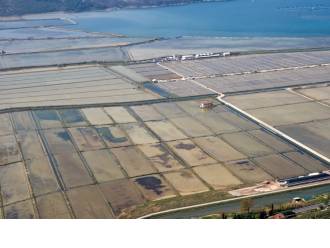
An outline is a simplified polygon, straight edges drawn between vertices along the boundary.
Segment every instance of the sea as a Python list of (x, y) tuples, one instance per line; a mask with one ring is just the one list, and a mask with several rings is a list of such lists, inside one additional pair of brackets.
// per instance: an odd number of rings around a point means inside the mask
[(323, 36), (330, 36), (330, 0), (226, 0), (218, 2), (208, 2), (183, 5), (177, 6), (131, 9), (124, 9), (111, 11), (93, 12), (89, 12), (73, 14), (73, 19), (79, 23), (73, 28), (94, 32), (108, 32), (126, 35), (133, 37), (176, 37), (180, 36), (233, 37), (300, 37)]

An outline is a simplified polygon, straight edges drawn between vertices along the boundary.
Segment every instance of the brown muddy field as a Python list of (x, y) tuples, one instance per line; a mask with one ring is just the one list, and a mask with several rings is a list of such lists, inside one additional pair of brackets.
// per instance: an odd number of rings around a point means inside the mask
[(247, 158), (247, 156), (243, 154), (218, 137), (212, 136), (208, 136), (210, 137), (203, 137), (194, 139), (194, 142), (198, 145), (206, 152), (219, 161), (222, 162), (234, 160), (238, 160), (242, 159)]
[(159, 138), (163, 141), (168, 141), (184, 139), (188, 138), (185, 134), (173, 125), (173, 124), (166, 120), (162, 121), (158, 121), (146, 122), (147, 126), (155, 133), (156, 133)]
[(93, 125), (102, 125), (113, 124), (113, 122), (109, 116), (104, 112), (102, 108), (88, 108), (82, 110), (87, 120)]
[(239, 179), (248, 184), (254, 184), (268, 180), (272, 180), (273, 178), (260, 167), (248, 160), (241, 160), (237, 161), (234, 161), (226, 163), (225, 166), (230, 171), (239, 178)]
[(268, 156), (256, 158), (255, 157), (254, 162), (275, 178), (283, 179), (284, 178), (294, 177), (307, 174), (309, 172), (308, 171), (299, 165), (287, 159), (280, 155), (268, 155)]
[(105, 182), (118, 179), (125, 178), (125, 175), (114, 155), (108, 150), (100, 150), (96, 151), (91, 151), (83, 152), (83, 156), (96, 179), (99, 183)]
[(145, 199), (150, 200), (150, 201), (163, 199), (170, 198), (176, 196), (176, 195), (172, 188), (161, 176), (157, 175), (147, 175), (149, 176), (138, 177), (131, 180), (138, 186), (138, 187), (142, 193)]
[[(276, 178), (285, 178), (328, 169), (325, 164), (312, 158), (307, 154), (303, 154), (294, 147), (272, 134), (266, 132), (253, 123), (230, 111), (224, 106), (210, 98), (205, 98), (215, 103), (214, 107), (208, 110), (199, 109), (200, 100), (194, 100), (133, 106), (103, 107), (76, 109), (49, 109), (0, 114), (0, 188), (2, 202), (0, 208), (4, 218), (118, 218), (131, 209), (169, 198), (216, 190), (226, 192), (231, 189), (258, 183)], [(328, 135), (329, 120), (322, 120), (296, 125), (280, 126), (280, 130), (291, 133), (293, 137), (305, 137), (311, 146), (326, 152)]]
[(139, 148), (144, 154), (152, 162), (154, 166), (159, 172), (163, 172), (177, 170), (182, 169), (183, 167), (182, 163), (176, 159), (174, 157), (162, 144), (151, 144), (147, 145), (139, 146)]
[(236, 177), (225, 167), (221, 164), (212, 164), (214, 165), (210, 165), (194, 167), (193, 170), (209, 185), (214, 189), (219, 190), (221, 190), (242, 184), (242, 182)]
[(95, 129), (91, 127), (81, 127), (77, 128), (71, 128), (69, 129), (70, 133), (72, 136), (74, 141), (77, 145), (80, 151), (97, 150), (104, 148), (105, 148), (105, 145)]
[(217, 163), (216, 162), (216, 161), (190, 140), (182, 140), (178, 141), (174, 141), (166, 143), (169, 145), (169, 146), (174, 152), (176, 154), (182, 159), (190, 166), (194, 166)]
[(140, 145), (145, 144), (156, 143), (160, 141), (149, 131), (144, 127), (144, 125), (136, 123), (130, 123), (128, 124), (122, 124), (121, 127), (128, 135), (130, 139), (135, 145)]
[(220, 137), (237, 150), (241, 152), (249, 157), (253, 157), (265, 155), (273, 153), (273, 150), (255, 139), (246, 133), (244, 132), (239, 132), (241, 133), (238, 133), (224, 134)]
[(185, 169), (186, 170), (182, 170), (175, 172), (171, 172), (164, 174), (165, 178), (174, 186), (181, 196), (182, 195), (187, 195), (204, 192), (209, 190), (209, 189), (197, 176), (193, 174), (191, 170)]

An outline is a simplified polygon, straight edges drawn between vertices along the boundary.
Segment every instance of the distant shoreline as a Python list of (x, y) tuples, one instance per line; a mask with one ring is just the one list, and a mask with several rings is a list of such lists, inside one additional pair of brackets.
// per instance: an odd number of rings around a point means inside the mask
[(0, 15), (0, 21), (5, 21), (20, 20), (26, 18), (36, 19), (36, 17), (46, 15), (46, 16), (51, 15), (65, 15), (76, 14), (87, 13), (96, 12), (94, 13), (103, 12), (110, 12), (122, 10), (126, 10), (147, 9), (160, 8), (167, 7), (184, 6), (193, 4), (204, 3), (221, 2), (225, 2), (234, 1), (232, 0), (199, 0), (195, 1), (182, 2), (174, 3), (163, 4), (149, 5), (135, 5), (124, 7), (116, 7), (100, 9), (94, 9), (92, 8), (88, 10), (78, 11), (63, 11), (41, 12), (28, 13), (20, 15), (4, 15), (6, 16)]

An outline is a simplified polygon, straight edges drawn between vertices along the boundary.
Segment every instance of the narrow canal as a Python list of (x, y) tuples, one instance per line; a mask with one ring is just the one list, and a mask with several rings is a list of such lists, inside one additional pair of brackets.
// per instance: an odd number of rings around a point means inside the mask
[[(287, 202), (291, 200), (295, 197), (299, 197), (303, 198), (307, 200), (312, 198), (318, 195), (330, 192), (330, 184), (326, 185), (316, 186), (312, 188), (307, 188), (291, 191), (283, 192), (275, 194), (258, 197), (253, 197), (253, 208), (259, 208), (264, 207), (268, 205), (275, 204), (279, 204)], [(171, 219), (196, 218), (212, 214), (226, 212), (234, 212), (240, 210), (240, 200), (235, 201), (216, 204), (214, 205), (185, 210), (159, 215), (152, 217), (153, 218)]]

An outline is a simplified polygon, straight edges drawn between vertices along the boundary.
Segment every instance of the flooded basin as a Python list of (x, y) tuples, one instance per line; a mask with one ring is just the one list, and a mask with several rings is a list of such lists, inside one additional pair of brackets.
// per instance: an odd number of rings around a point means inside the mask
[(160, 113), (167, 118), (173, 118), (178, 117), (185, 116), (188, 114), (182, 110), (176, 103), (170, 102), (165, 102), (167, 103), (162, 103), (154, 104), (153, 107)]
[(134, 183), (127, 179), (122, 179), (118, 180), (100, 184), (100, 188), (107, 201), (111, 204), (112, 209), (116, 216), (120, 215), (124, 210), (138, 205), (142, 204), (144, 201), (141, 194), (137, 188)]
[(43, 129), (56, 128), (60, 128), (62, 127), (62, 123), (60, 118), (58, 114), (55, 110), (38, 110), (33, 112), (36, 119), (39, 123), (41, 128)]
[(209, 137), (205, 137), (197, 138), (193, 139), (194, 142), (200, 146), (203, 150), (209, 154), (214, 158), (221, 162), (229, 161), (234, 160), (238, 160), (247, 158), (247, 156), (238, 151), (218, 137), (210, 136)]
[(61, 192), (57, 192), (55, 193), (49, 194), (41, 196), (36, 198), (36, 203), (39, 214), (39, 217), (43, 219), (70, 219), (71, 217), (68, 207), (65, 200)]
[(325, 100), (330, 99), (330, 87), (328, 86), (324, 87), (311, 88), (303, 89), (296, 90), (300, 93), (308, 97), (312, 98), (316, 100)]
[(9, 114), (0, 114), (0, 136), (4, 135), (8, 135), (13, 133), (13, 130), (9, 116)]
[(108, 204), (105, 200), (98, 186), (92, 185), (93, 186), (88, 186), (72, 189), (67, 192), (68, 197), (74, 213), (75, 217), (81, 219), (101, 219), (112, 218), (113, 216), (111, 212), (110, 206)]
[(234, 161), (226, 163), (225, 166), (230, 171), (236, 176), (243, 182), (249, 184), (253, 184), (262, 182), (267, 180), (271, 180), (274, 178), (264, 171), (264, 170), (257, 166), (255, 164), (248, 160), (241, 160), (237, 161)]
[(304, 152), (290, 152), (288, 153), (284, 153), (283, 155), (301, 166), (307, 170), (313, 173), (314, 172), (321, 172), (327, 170), (329, 170), (329, 167), (325, 164), (320, 161), (315, 159), (308, 155), (303, 153)]
[(72, 153), (76, 151), (72, 143), (70, 136), (66, 130), (64, 129), (50, 129), (48, 130), (44, 130), (43, 133), (47, 141), (47, 142), (52, 154), (68, 153)]
[(275, 152), (270, 148), (259, 142), (255, 139), (244, 132), (239, 132), (241, 133), (235, 133), (225, 134), (221, 135), (221, 139), (222, 137), (226, 142), (237, 150), (240, 151), (246, 155), (250, 157), (266, 155), (270, 154)]
[(80, 127), (76, 128), (69, 128), (69, 130), (72, 136), (74, 141), (77, 145), (79, 150), (81, 151), (96, 150), (100, 149), (105, 148), (105, 146), (95, 129), (91, 127)]
[(183, 165), (171, 155), (167, 149), (161, 144), (148, 144), (150, 145), (145, 145), (139, 146), (139, 148), (148, 158), (153, 164), (159, 172), (173, 171), (174, 170), (183, 169)]
[(143, 195), (146, 199), (151, 201), (163, 199), (173, 197), (175, 196), (175, 194), (171, 187), (165, 181), (160, 175), (152, 175), (148, 176), (140, 177), (132, 179), (135, 184), (139, 187)]
[(164, 176), (174, 187), (180, 194), (181, 195), (187, 195), (204, 192), (208, 191), (210, 189), (205, 185), (203, 184), (201, 180), (196, 177), (190, 170), (186, 169), (178, 171), (166, 173)]
[(154, 132), (159, 136), (162, 141), (167, 141), (183, 139), (185, 139), (189, 138), (185, 135), (178, 129), (172, 124), (168, 121), (166, 120), (162, 120), (164, 121), (158, 121), (146, 122), (145, 124)]
[(253, 135), (256, 138), (261, 142), (272, 148), (274, 150), (278, 152), (284, 152), (291, 151), (295, 150), (295, 148), (287, 143), (281, 140), (275, 136), (268, 133), (264, 131), (260, 130), (252, 130), (254, 131), (249, 131), (249, 134)]
[(208, 136), (213, 134), (209, 129), (204, 126), (199, 122), (194, 119), (194, 118), (186, 116), (187, 117), (181, 117), (170, 119), (170, 121), (187, 135), (187, 136), (192, 137)]
[(136, 122), (136, 119), (128, 112), (126, 108), (122, 107), (108, 107), (103, 109), (105, 109), (105, 110), (111, 117), (116, 123), (125, 123)]
[(56, 163), (57, 161), (58, 168), (62, 176), (64, 183), (67, 188), (71, 188), (77, 186), (92, 184), (93, 182), (92, 178), (90, 176), (78, 154), (74, 153), (62, 153), (64, 154), (55, 155)]
[(108, 115), (104, 112), (102, 108), (85, 108), (87, 109), (82, 109), (82, 111), (86, 117), (89, 122), (93, 125), (103, 125), (112, 124), (113, 122)]
[(131, 123), (129, 124), (123, 124), (121, 125), (122, 129), (126, 132), (133, 143), (137, 145), (145, 144), (156, 143), (160, 141), (153, 135), (140, 123)]
[(107, 150), (100, 150), (96, 151), (90, 151), (84, 152), (82, 153), (87, 163), (96, 179), (99, 183), (117, 179), (125, 178), (125, 176), (119, 164), (116, 160), (114, 156)]
[(88, 125), (80, 110), (74, 109), (63, 109), (65, 110), (60, 110), (58, 111), (60, 115), (60, 116), (67, 127), (82, 126), (86, 126)]
[(244, 110), (262, 108), (275, 106), (281, 104), (281, 105), (299, 103), (308, 101), (308, 100), (284, 90), (275, 91), (255, 93), (238, 95), (228, 96), (224, 99)]
[(52, 169), (49, 161), (47, 157), (41, 157), (39, 158), (25, 161), (28, 172), (28, 174), (32, 189), (35, 196), (36, 196), (53, 192), (58, 191), (60, 188), (57, 182), (57, 180), (54, 173)]
[(0, 166), (0, 185), (3, 205), (7, 205), (16, 202), (25, 200), (30, 198), (29, 184), (28, 180), (23, 163), (16, 163), (6, 166)]
[(165, 118), (165, 117), (161, 115), (161, 114), (157, 112), (153, 106), (147, 105), (142, 105), (138, 106), (135, 106), (129, 107), (144, 121), (161, 120)]
[(296, 123), (306, 122), (325, 119), (330, 119), (330, 112), (328, 107), (319, 104), (314, 102), (307, 102), (305, 103), (301, 103), (289, 105), (278, 106), (262, 109), (250, 110), (249, 113), (261, 120), (271, 125), (277, 126), (280, 125), (286, 125)]
[(233, 113), (226, 111), (225, 113), (222, 109), (221, 112), (218, 113), (219, 117), (220, 117), (224, 120), (242, 130), (255, 130), (260, 128), (258, 125), (244, 118)]
[(190, 140), (182, 140), (180, 141), (175, 141), (166, 143), (171, 147), (171, 148), (175, 154), (176, 154), (181, 158), (190, 166), (196, 166), (200, 165), (216, 163), (216, 160), (215, 160), (209, 156), (197, 146)]
[(270, 174), (275, 178), (280, 179), (299, 176), (307, 174), (308, 172), (307, 170), (293, 162), (287, 159), (286, 159), (280, 155), (278, 155), (272, 154), (274, 155), (270, 155), (253, 159), (257, 164), (257, 165), (261, 166), (264, 170)]
[(323, 121), (328, 124), (323, 126), (316, 125), (320, 122), (311, 122), (304, 124), (296, 124), (285, 126), (278, 127), (280, 128), (278, 129), (295, 139), (311, 148), (325, 156), (330, 156), (330, 138), (326, 136), (329, 135), (329, 127), (326, 127), (327, 125), (330, 126), (330, 122)]
[(199, 121), (205, 126), (209, 128), (212, 132), (218, 134), (231, 132), (240, 131), (240, 129), (234, 125), (225, 120), (218, 115), (218, 113), (210, 112), (205, 112), (195, 115), (195, 118)]
[(156, 171), (153, 167), (151, 162), (139, 151), (134, 147), (123, 147), (119, 148), (115, 148), (110, 151), (116, 156), (119, 161), (121, 166), (122, 166), (129, 176), (129, 177), (133, 177), (150, 174), (156, 173)]
[(31, 219), (38, 218), (38, 217), (35, 210), (31, 200), (28, 200), (24, 201), (12, 204), (8, 206), (4, 207), (4, 214), (6, 219)]
[(41, 141), (37, 132), (33, 131), (18, 131), (16, 136), (17, 138), (18, 143), (20, 146), (24, 160), (29, 159), (43, 157), (45, 154)]
[(118, 126), (103, 126), (101, 127), (97, 127), (97, 131), (104, 141), (109, 148), (119, 147), (132, 145), (131, 141), (128, 138), (125, 132)]
[(14, 124), (14, 126), (17, 131), (35, 130), (36, 128), (36, 126), (34, 120), (33, 120), (31, 112), (27, 111), (25, 112), (15, 112), (11, 114)]
[(193, 169), (196, 173), (198, 175), (207, 183), (214, 189), (218, 190), (222, 190), (228, 188), (242, 184), (243, 183), (222, 165), (220, 164), (212, 164), (214, 165), (210, 165), (194, 167)]
[(0, 165), (3, 165), (11, 163), (20, 161), (21, 160), (21, 156), (19, 150), (18, 145), (14, 136), (13, 135), (10, 135), (6, 136), (0, 136)]

